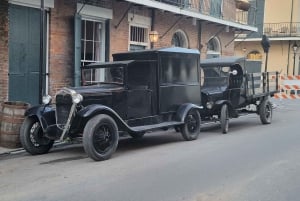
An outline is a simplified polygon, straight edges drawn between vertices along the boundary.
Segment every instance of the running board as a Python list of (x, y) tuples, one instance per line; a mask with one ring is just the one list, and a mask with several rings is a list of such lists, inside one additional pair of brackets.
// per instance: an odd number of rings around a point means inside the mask
[(184, 124), (182, 123), (184, 122), (174, 121), (168, 121), (170, 122), (165, 122), (157, 124), (147, 125), (144, 126), (130, 127), (131, 130), (135, 132), (139, 132), (152, 130), (166, 127), (170, 127), (180, 125)]

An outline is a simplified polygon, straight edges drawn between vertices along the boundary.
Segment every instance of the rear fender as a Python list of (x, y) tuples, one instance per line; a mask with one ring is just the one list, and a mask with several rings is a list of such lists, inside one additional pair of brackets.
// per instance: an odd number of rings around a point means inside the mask
[(27, 117), (33, 117), (38, 119), (42, 127), (43, 131), (45, 131), (48, 126), (51, 125), (56, 124), (55, 109), (48, 105), (39, 105), (37, 106), (33, 106), (26, 110), (25, 115)]
[(184, 120), (188, 113), (191, 109), (197, 109), (199, 112), (200, 114), (200, 109), (201, 111), (202, 107), (191, 103), (188, 103), (181, 105), (177, 111), (176, 114), (176, 118), (175, 116), (176, 121), (180, 121), (180, 122), (184, 123)]
[(94, 105), (89, 105), (78, 112), (78, 116), (81, 118), (86, 120), (87, 121), (91, 118), (99, 114), (104, 114), (108, 115), (113, 118), (116, 123), (117, 123), (118, 127), (122, 129), (122, 130), (131, 131), (130, 127), (124, 121), (114, 110), (108, 107), (103, 105), (93, 104)]

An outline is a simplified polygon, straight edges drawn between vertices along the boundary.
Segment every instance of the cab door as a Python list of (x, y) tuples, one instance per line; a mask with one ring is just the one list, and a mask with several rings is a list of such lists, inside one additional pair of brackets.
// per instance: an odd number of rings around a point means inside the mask
[(155, 66), (150, 62), (137, 62), (130, 64), (127, 68), (127, 119), (132, 119), (152, 116), (156, 114), (157, 108), (156, 110), (157, 105), (156, 94), (156, 76), (155, 71), (156, 73)]

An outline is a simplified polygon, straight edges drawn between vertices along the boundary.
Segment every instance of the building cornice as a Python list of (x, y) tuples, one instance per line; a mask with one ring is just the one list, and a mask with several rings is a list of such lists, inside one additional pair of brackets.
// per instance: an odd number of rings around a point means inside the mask
[(144, 1), (138, 0), (124, 0), (131, 3), (132, 3), (146, 6), (152, 8), (168, 11), (173, 13), (182, 15), (195, 18), (201, 20), (203, 20), (232, 27), (242, 30), (249, 31), (257, 32), (258, 28), (256, 27), (251, 26), (230, 21), (216, 18), (211, 16), (202, 14), (202, 13), (190, 11), (179, 7), (170, 5), (156, 1), (150, 0), (142, 0)]

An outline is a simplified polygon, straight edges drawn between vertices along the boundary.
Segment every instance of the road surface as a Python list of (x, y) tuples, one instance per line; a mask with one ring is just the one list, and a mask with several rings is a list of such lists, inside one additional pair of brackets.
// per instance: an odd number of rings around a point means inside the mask
[(109, 161), (95, 162), (87, 157), (81, 145), (72, 145), (54, 148), (49, 154), (36, 156), (32, 156), (26, 153), (21, 153), (0, 157), (0, 201), (7, 201), (146, 201), (275, 201), (294, 201), (299, 200), (300, 179), (300, 100), (282, 101), (277, 100), (272, 125), (261, 125), (258, 115), (252, 115), (230, 120), (229, 134), (223, 135), (218, 124), (203, 127), (198, 140), (188, 142), (183, 140), (180, 134), (173, 130), (152, 133), (139, 140), (125, 138), (120, 141), (117, 151)]

